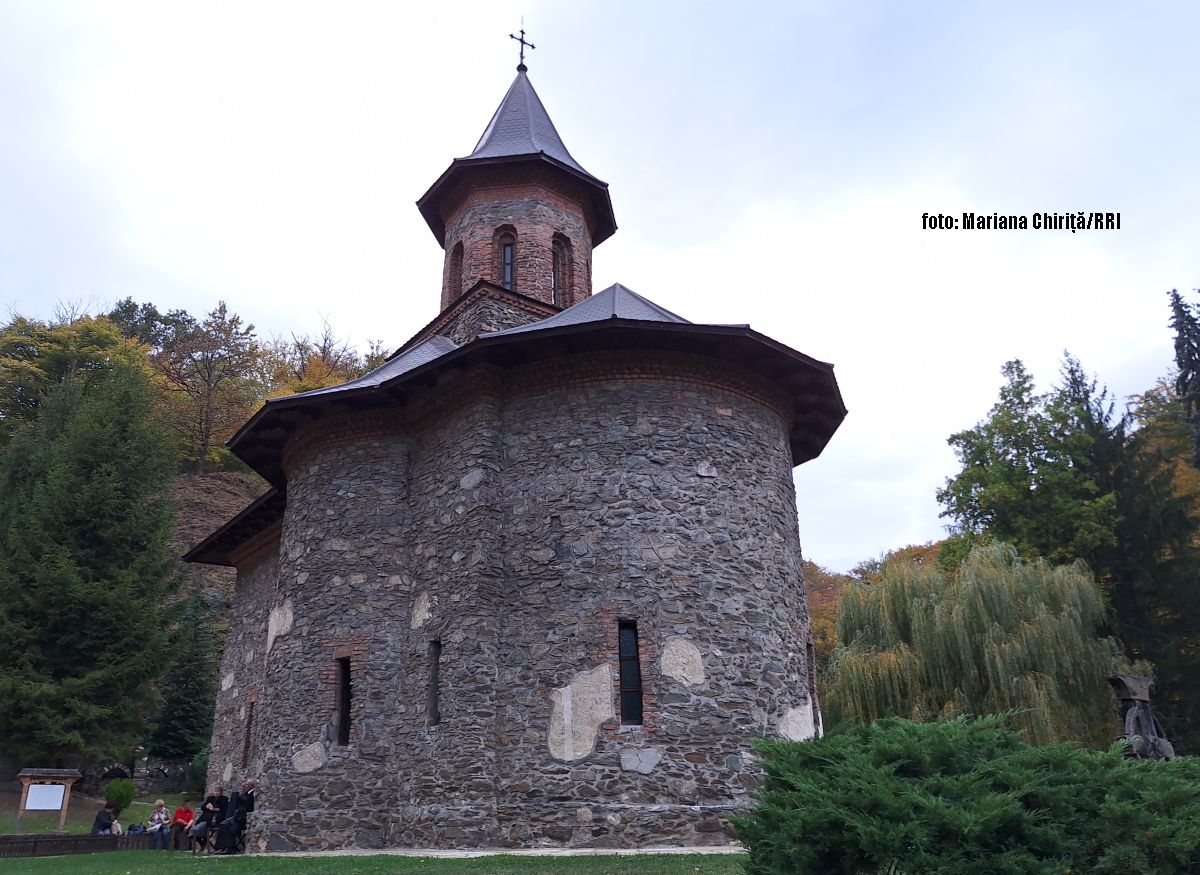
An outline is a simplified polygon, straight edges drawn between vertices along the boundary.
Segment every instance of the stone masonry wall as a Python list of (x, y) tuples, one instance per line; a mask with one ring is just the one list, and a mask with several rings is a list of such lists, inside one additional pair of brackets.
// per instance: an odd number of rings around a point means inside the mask
[(546, 317), (514, 306), (504, 301), (482, 294), (473, 301), (465, 302), (465, 306), (456, 314), (454, 320), (442, 333), (460, 346), (467, 344), (483, 333), (503, 330), (534, 322)]
[[(390, 762), (392, 724), (403, 717), (401, 691), (397, 687), (399, 653), (381, 646), (401, 636), (407, 624), (409, 578), (404, 533), (414, 517), (409, 504), (409, 442), (398, 436), (373, 437), (349, 445), (322, 446), (291, 462), (279, 568), (279, 600), (292, 604), (293, 628), (275, 639), (266, 667), (271, 731), (264, 744), (262, 782), (251, 838), (259, 847), (382, 847), (406, 776)], [(350, 659), (352, 688), (350, 744), (337, 744), (338, 659)]]
[(239, 570), (235, 588), (234, 601), (222, 659), (212, 742), (210, 750), (206, 793), (219, 784), (228, 794), (239, 788), (243, 780), (256, 777), (261, 771), (261, 739), (265, 723), (270, 724), (270, 706), (263, 700), (264, 674), (268, 643), (280, 627), (281, 611), (275, 610), (278, 566), (278, 553), (271, 551), (256, 562)]
[[(458, 203), (446, 216), (445, 249), (446, 264), (443, 276), (442, 310), (481, 278), (502, 286), (496, 234), (500, 228), (511, 227), (516, 235), (513, 291), (565, 308), (591, 295), (592, 238), (584, 206), (587, 196), (581, 185), (547, 169), (494, 169), (486, 183), (472, 183), (462, 194)], [(569, 240), (572, 260), (569, 288), (564, 288), (557, 303), (552, 294), (553, 239), (556, 232)], [(459, 288), (451, 288), (451, 261), (456, 243), (464, 244), (462, 267), (458, 275)]]
[[(239, 778), (247, 696), (258, 697), (247, 772), (262, 778), (250, 846), (262, 849), (405, 846), (622, 846), (727, 843), (726, 815), (746, 803), (755, 778), (748, 742), (759, 732), (802, 735), (811, 704), (805, 648), (808, 633), (786, 423), (768, 402), (770, 386), (747, 394), (723, 364), (658, 356), (659, 368), (641, 373), (618, 353), (603, 361), (471, 373), (440, 389), (453, 405), (321, 421), (294, 439), (286, 454), (288, 501), (279, 553), (242, 572), (225, 660), (211, 776)], [(637, 622), (645, 713), (642, 726), (621, 725), (617, 682), (617, 623)], [(349, 744), (337, 738), (338, 659), (349, 659), (352, 694)], [(431, 648), (440, 644), (436, 723), (431, 720)]]
[[(505, 625), (498, 688), (502, 691), (498, 804), (502, 844), (636, 845), (669, 842), (708, 844), (729, 841), (723, 817), (747, 803), (753, 780), (749, 742), (757, 734), (777, 732), (792, 710), (809, 703), (804, 643), (807, 626), (787, 431), (780, 417), (757, 402), (714, 388), (631, 380), (614, 381), (515, 398), (505, 409), (505, 566), (513, 582), (507, 614), (522, 620)], [(645, 708), (642, 726), (622, 726), (618, 709), (617, 624), (621, 619), (638, 623)], [(599, 677), (610, 710), (580, 714), (579, 704)], [(547, 750), (562, 723), (575, 737), (572, 751)], [(546, 702), (573, 698), (571, 717)]]

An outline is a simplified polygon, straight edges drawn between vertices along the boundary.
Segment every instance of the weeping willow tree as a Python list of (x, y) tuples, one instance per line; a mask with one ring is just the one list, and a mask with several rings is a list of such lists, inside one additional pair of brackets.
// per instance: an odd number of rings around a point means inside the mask
[(1094, 580), (1082, 565), (1054, 566), (1041, 559), (1023, 562), (1011, 548), (991, 545), (974, 548), (953, 579), (935, 565), (920, 567), (906, 561), (887, 563), (880, 583), (846, 589), (838, 610), (836, 649), (830, 663), (823, 693), (831, 722), (868, 723), (893, 713), (920, 722), (945, 717), (1015, 711), (1014, 724), (1035, 744), (1072, 739), (1103, 748), (1118, 736), (1117, 704), (1105, 679), (1113, 673), (1132, 670), (1114, 640), (1097, 634), (1106, 612)]

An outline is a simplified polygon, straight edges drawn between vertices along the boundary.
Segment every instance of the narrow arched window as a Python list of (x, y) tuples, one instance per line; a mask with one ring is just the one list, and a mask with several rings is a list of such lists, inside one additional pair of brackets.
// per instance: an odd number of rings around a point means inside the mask
[(552, 301), (556, 306), (565, 307), (571, 305), (572, 289), (572, 262), (570, 240), (561, 234), (555, 234), (552, 240), (552, 258), (551, 271)]
[(463, 243), (459, 241), (452, 249), (447, 270), (447, 284), (450, 301), (456, 298), (462, 294), (462, 273), (464, 253)]
[(510, 225), (498, 229), (495, 237), (497, 261), (497, 274), (500, 286), (512, 290), (515, 286), (515, 279), (516, 265), (515, 261), (516, 251), (516, 236), (515, 231)]

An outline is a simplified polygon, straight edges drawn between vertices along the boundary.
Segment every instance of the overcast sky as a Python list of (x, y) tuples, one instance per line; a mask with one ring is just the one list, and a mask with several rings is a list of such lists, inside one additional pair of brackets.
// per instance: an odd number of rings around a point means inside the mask
[[(595, 252), (594, 288), (620, 282), (695, 322), (744, 323), (835, 366), (849, 416), (822, 456), (797, 469), (801, 536), (808, 559), (842, 570), (886, 550), (944, 535), (934, 491), (957, 467), (946, 437), (981, 420), (995, 400), (1003, 361), (1021, 357), (1045, 388), (1067, 348), (1120, 397), (1149, 388), (1172, 364), (1166, 292), (1200, 286), (1200, 86), (1198, 3), (922, 3), (480, 2), (233, 2), (0, 0), (0, 307), (47, 317), (58, 300), (84, 300), (98, 309), (126, 296), (202, 315), (222, 299), (267, 335), (319, 331), (323, 318), (358, 346), (375, 337), (395, 348), (437, 313), (442, 253), (413, 204), (454, 158), (469, 153), (515, 74), (516, 44), (507, 38), (526, 16), (530, 77), (575, 159), (609, 185), (620, 230)], [(921, 214), (1078, 212), (1121, 212), (1120, 231), (922, 231)]]

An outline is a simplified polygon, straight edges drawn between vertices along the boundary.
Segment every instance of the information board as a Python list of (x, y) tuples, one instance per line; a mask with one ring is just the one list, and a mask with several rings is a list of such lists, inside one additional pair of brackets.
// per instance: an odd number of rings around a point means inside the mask
[(61, 810), (66, 787), (62, 784), (29, 784), (28, 793), (25, 806), (26, 810)]

